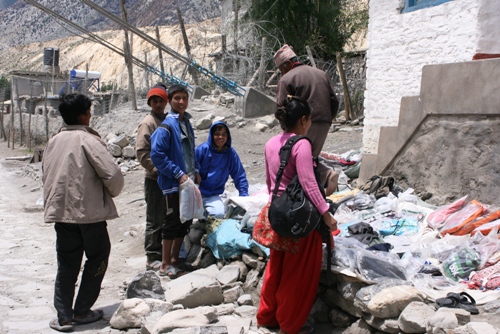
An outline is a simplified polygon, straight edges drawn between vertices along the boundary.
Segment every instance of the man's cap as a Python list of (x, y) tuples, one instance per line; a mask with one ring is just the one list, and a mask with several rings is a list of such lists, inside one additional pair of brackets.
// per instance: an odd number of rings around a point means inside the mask
[(184, 86), (179, 84), (173, 84), (175, 85), (171, 85), (168, 89), (168, 96), (173, 97), (174, 94), (178, 92), (183, 92), (187, 94), (189, 97), (189, 91), (188, 93), (187, 87)]
[(147, 104), (150, 105), (150, 100), (153, 96), (157, 96), (162, 98), (165, 102), (168, 102), (168, 95), (166, 90), (166, 86), (162, 83), (157, 83), (150, 89), (147, 95)]
[(274, 60), (276, 67), (279, 67), (288, 60), (289, 60), (297, 56), (294, 52), (289, 45), (285, 44), (274, 54)]

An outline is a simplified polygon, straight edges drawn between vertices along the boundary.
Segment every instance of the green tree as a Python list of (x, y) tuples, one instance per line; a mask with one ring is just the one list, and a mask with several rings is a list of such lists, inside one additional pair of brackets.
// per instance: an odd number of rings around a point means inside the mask
[(341, 52), (344, 46), (352, 35), (361, 29), (366, 29), (368, 21), (368, 6), (358, 5), (360, 1), (352, 0), (253, 0), (245, 17), (248, 22), (253, 22), (261, 29), (257, 30), (260, 37), (271, 35), (280, 38), (281, 35), (285, 39), (281, 42), (291, 45), (298, 54), (305, 54), (305, 46), (309, 45), (317, 56), (324, 58), (330, 58), (337, 52)]
[(11, 99), (10, 98), (11, 88), (10, 80), (4, 75), (3, 74), (0, 78), (0, 94), (4, 94), (2, 95), (0, 95), (0, 101), (7, 100)]

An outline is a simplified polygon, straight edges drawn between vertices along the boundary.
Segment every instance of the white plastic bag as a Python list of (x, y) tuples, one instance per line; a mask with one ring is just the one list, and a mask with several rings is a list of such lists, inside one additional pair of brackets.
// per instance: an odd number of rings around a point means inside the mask
[(181, 223), (183, 223), (192, 219), (204, 219), (204, 210), (202, 198), (201, 194), (196, 184), (189, 178), (183, 183), (179, 187), (180, 216)]

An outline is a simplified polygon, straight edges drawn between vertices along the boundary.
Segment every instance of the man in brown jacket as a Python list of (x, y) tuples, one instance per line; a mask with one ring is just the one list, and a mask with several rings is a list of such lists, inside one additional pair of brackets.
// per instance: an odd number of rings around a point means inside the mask
[(149, 91), (147, 97), (147, 104), (152, 108), (151, 113), (146, 116), (139, 125), (136, 140), (136, 158), (145, 169), (144, 191), (146, 204), (146, 217), (145, 240), (144, 246), (147, 258), (146, 267), (147, 270), (157, 270), (160, 268), (162, 259), (162, 241), (161, 230), (166, 211), (163, 201), (163, 194), (157, 182), (158, 172), (150, 159), (151, 145), (150, 136), (163, 121), (166, 117), (165, 110), (168, 101), (168, 97), (165, 84), (157, 83)]
[[(70, 94), (65, 96), (58, 108), (66, 125), (47, 144), (42, 163), (43, 176), (44, 222), (55, 223), (57, 260), (58, 268), (55, 282), (54, 305), (58, 315), (48, 324), (52, 329), (60, 331), (73, 331), (73, 323), (82, 324), (97, 321), (102, 318), (103, 310), (91, 310), (99, 295), (103, 278), (107, 268), (111, 246), (106, 221), (119, 217), (112, 198), (120, 193), (124, 185), (124, 178), (121, 171), (108, 151), (105, 143), (89, 125), (91, 116), (91, 100), (84, 95)], [(86, 259), (77, 297), (73, 305), (76, 284), (81, 268), (81, 264), (84, 252)]]
[[(282, 76), (278, 83), (276, 98), (276, 102), (278, 106), (284, 106), (288, 95), (298, 96), (307, 101), (312, 111), (312, 124), (307, 133), (307, 137), (312, 141), (313, 158), (317, 158), (320, 154), (327, 136), (334, 117), (337, 114), (339, 103), (328, 76), (324, 71), (306, 65), (298, 61), (297, 56), (289, 46), (286, 44), (275, 53), (274, 58), (275, 64), (281, 72)], [(331, 195), (337, 188), (339, 175), (334, 170), (327, 166), (320, 163), (318, 166), (318, 171), (320, 175), (321, 181), (326, 188), (326, 196)]]

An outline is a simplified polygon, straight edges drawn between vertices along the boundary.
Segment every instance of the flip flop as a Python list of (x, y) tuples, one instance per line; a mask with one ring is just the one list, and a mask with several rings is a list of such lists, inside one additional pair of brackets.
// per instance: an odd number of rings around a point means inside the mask
[(64, 332), (68, 332), (73, 330), (73, 325), (71, 324), (60, 325), (58, 318), (56, 317), (57, 318), (53, 318), (49, 323), (49, 327), (57, 331)]
[(166, 271), (159, 270), (159, 275), (161, 276), (168, 277), (172, 279), (174, 279), (181, 276), (185, 274), (185, 272), (178, 268), (173, 265), (169, 265), (165, 270)]
[(147, 262), (146, 265), (146, 270), (151, 270), (156, 271), (160, 269), (161, 265), (161, 261), (157, 260), (156, 260), (148, 264)]
[(436, 305), (437, 310), (438, 309), (442, 307), (451, 308), (458, 308), (458, 307), (460, 303), (460, 295), (456, 293), (450, 293), (452, 292), (448, 293), (446, 297), (436, 299), (435, 303)]
[(476, 308), (476, 303), (473, 297), (469, 295), (469, 294), (465, 292), (461, 292), (459, 296), (460, 300), (459, 306), (458, 307), (467, 311), (471, 313), (472, 314), (479, 314), (479, 311), (477, 307)]
[(95, 322), (99, 320), (103, 317), (103, 312), (102, 310), (98, 310), (94, 311), (93, 310), (89, 310), (86, 315), (82, 318), (73, 316), (72, 321), (78, 324), (85, 324)]

